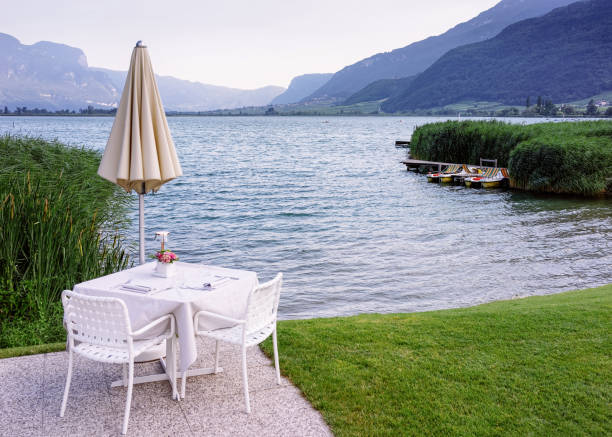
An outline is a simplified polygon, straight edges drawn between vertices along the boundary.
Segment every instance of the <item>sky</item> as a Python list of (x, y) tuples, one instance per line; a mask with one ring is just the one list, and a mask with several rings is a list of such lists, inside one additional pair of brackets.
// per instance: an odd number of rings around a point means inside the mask
[(85, 0), (0, 0), (2, 4), (0, 18), (0, 32), (10, 34), (25, 44), (32, 44), (41, 40), (61, 43), (80, 48), (85, 52), (90, 66), (127, 70), (132, 49), (137, 40), (143, 40), (148, 47), (155, 73), (209, 84), (249, 89), (270, 85), (287, 87), (293, 77), (307, 73), (333, 73), (346, 66), (377, 53), (393, 50), (430, 36), (437, 35), (495, 5), (499, 0), (246, 0), (149, 0), (145, 1), (111, 0), (92, 2)]

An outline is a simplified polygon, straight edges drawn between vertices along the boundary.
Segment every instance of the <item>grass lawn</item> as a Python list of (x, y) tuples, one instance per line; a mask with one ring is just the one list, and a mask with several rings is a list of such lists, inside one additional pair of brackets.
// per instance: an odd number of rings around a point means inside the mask
[[(339, 436), (360, 435), (612, 435), (612, 284), (600, 288), (525, 299), (492, 303), (470, 308), (406, 314), (366, 315), (338, 318), (282, 321), (278, 326), (281, 371), (291, 379), (322, 414), (334, 433)], [(267, 354), (272, 353), (269, 339), (262, 345)]]
[(0, 349), (0, 359), (28, 355), (56, 352), (66, 350), (66, 342), (59, 342), (57, 343), (51, 343), (39, 345), (17, 347), (7, 348)]

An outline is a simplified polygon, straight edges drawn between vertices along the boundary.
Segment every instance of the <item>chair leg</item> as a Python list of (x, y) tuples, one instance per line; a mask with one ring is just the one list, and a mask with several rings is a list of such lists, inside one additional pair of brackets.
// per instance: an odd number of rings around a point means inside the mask
[(128, 374), (128, 384), (127, 395), (122, 432), (124, 436), (127, 432), (128, 424), (130, 413), (132, 394), (134, 374), (134, 362), (132, 356), (129, 363)]
[(128, 374), (127, 363), (123, 363), (122, 365), (122, 369), (123, 377), (122, 375), (123, 385), (125, 387), (127, 387), (128, 383)]
[(219, 365), (219, 342), (217, 339), (216, 343), (215, 352), (215, 368), (214, 373), (216, 374), (218, 373)]
[(187, 370), (186, 370), (182, 373), (181, 390), (181, 398), (185, 399), (186, 386)]
[(170, 339), (172, 347), (172, 356), (169, 358), (172, 360), (171, 375), (172, 380), (171, 382), (173, 395), (173, 399), (180, 400), (180, 396), (177, 389), (176, 379), (177, 375), (177, 370), (176, 341), (176, 336), (174, 336)]
[(68, 352), (69, 357), (68, 366), (68, 370), (65, 388), (61, 408), (60, 413), (60, 417), (64, 417), (65, 410), (66, 408), (69, 391), (71, 382), (73, 363), (73, 356), (72, 351), (70, 348)]
[(277, 340), (277, 334), (276, 327), (273, 332), (273, 341), (274, 357), (275, 371), (276, 369), (277, 384), (281, 384), (280, 374), (279, 361), (278, 351)]
[(250, 404), (248, 386), (247, 366), (246, 357), (246, 347), (243, 343), (242, 348), (242, 365), (243, 381), (245, 398), (246, 412), (249, 413), (251, 412), (250, 408)]

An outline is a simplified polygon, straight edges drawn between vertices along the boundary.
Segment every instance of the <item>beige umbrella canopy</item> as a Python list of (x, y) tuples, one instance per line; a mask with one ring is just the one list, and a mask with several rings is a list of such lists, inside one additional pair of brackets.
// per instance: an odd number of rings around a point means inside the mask
[(160, 97), (147, 48), (139, 41), (133, 51), (130, 66), (119, 105), (108, 142), (98, 170), (100, 176), (122, 187), (129, 192), (133, 190), (139, 194), (140, 224), (140, 264), (144, 263), (144, 194), (151, 191), (156, 192), (164, 183), (183, 175), (171, 136)]

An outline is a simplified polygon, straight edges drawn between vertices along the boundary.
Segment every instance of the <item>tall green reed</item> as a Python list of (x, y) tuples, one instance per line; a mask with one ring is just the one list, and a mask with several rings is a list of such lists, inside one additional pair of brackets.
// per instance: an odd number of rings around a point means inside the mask
[[(125, 268), (131, 262), (123, 246), (123, 234), (128, 224), (126, 210), (130, 195), (96, 175), (100, 154), (83, 148), (71, 148), (56, 142), (48, 142), (34, 138), (5, 136), (0, 138), (0, 316), (1, 320), (0, 347), (15, 346), (14, 340), (6, 340), (12, 327), (52, 319), (61, 324), (59, 300), (63, 289), (72, 288), (77, 283)], [(21, 338), (11, 334), (18, 341), (37, 343), (37, 339)]]

